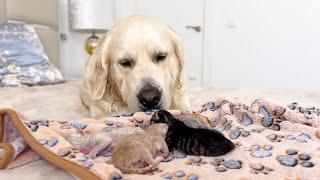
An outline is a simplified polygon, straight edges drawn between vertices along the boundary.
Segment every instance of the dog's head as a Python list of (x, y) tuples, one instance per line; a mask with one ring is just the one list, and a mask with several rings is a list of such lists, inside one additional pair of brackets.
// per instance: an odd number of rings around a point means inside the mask
[(149, 110), (156, 109), (167, 109), (171, 107), (177, 92), (182, 94), (183, 88), (183, 53), (180, 39), (168, 26), (156, 20), (143, 16), (138, 15), (131, 16), (121, 21), (110, 30), (100, 41), (92, 57), (88, 62), (85, 80), (92, 100), (97, 100), (101, 99), (105, 96), (111, 96), (126, 104), (131, 111)]

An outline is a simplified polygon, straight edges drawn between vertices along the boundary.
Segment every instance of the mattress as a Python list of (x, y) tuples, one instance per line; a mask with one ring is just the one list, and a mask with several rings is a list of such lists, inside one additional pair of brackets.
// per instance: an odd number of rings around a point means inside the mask
[[(30, 119), (35, 118), (58, 119), (73, 120), (88, 116), (88, 112), (81, 103), (79, 90), (81, 85), (81, 80), (71, 79), (66, 82), (67, 83), (52, 85), (15, 88), (4, 88), (0, 89), (0, 108), (12, 108), (19, 112), (20, 112)], [(306, 106), (320, 106), (320, 92), (290, 92), (251, 88), (227, 88), (206, 87), (202, 88), (188, 89), (187, 91), (192, 107), (208, 101), (221, 97), (237, 97), (242, 101), (248, 103), (252, 102), (252, 100), (260, 98), (269, 98), (274, 99), (281, 103), (286, 104), (294, 101)], [(26, 177), (29, 179), (72, 179), (73, 177), (66, 172), (50, 164), (44, 160), (40, 160), (30, 164), (10, 170), (0, 170), (0, 179), (21, 179), (21, 176)]]

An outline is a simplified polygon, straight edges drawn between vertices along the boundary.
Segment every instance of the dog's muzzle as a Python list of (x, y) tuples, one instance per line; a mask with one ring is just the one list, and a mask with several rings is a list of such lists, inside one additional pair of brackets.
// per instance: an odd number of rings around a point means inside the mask
[(151, 84), (147, 84), (143, 86), (137, 96), (137, 97), (142, 109), (145, 110), (153, 110), (161, 108), (161, 102), (162, 92), (161, 88)]

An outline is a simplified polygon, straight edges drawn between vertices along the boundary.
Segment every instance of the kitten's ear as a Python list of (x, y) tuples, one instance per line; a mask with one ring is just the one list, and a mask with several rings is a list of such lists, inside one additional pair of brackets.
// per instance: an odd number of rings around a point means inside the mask
[(171, 125), (172, 125), (175, 119), (175, 117), (169, 112), (165, 110), (160, 110), (156, 112), (155, 112), (151, 119), (151, 122), (161, 123), (165, 123)]

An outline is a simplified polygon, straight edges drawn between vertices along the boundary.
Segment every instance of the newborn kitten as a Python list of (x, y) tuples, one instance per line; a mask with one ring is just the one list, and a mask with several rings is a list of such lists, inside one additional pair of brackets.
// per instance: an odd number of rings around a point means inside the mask
[(167, 157), (169, 152), (166, 143), (164, 139), (167, 131), (167, 124), (154, 124), (149, 127), (145, 132), (139, 132), (123, 138), (117, 144), (112, 153), (112, 161), (115, 167), (119, 169), (124, 173), (133, 173), (142, 174), (153, 171), (157, 169), (157, 165)]
[(86, 154), (87, 157), (91, 158), (95, 158), (102, 150), (106, 150), (106, 152), (110, 152), (111, 153), (113, 149), (121, 138), (139, 132), (144, 132), (141, 128), (137, 127), (124, 127), (120, 128), (111, 130), (113, 131), (107, 132), (102, 132), (94, 133), (87, 135), (83, 136), (79, 134), (73, 134), (66, 139), (75, 147), (79, 148), (79, 151), (85, 154)]
[(186, 125), (181, 121), (177, 119), (171, 114), (167, 111), (163, 110), (158, 110), (160, 111), (155, 112), (151, 119), (151, 123), (164, 123), (168, 124), (168, 131), (165, 140), (167, 144), (170, 151), (174, 149), (185, 153), (189, 155), (206, 156), (217, 156), (225, 154), (234, 149), (235, 145), (228, 139), (223, 136), (223, 134), (215, 130), (207, 129), (198, 129), (192, 128)]

